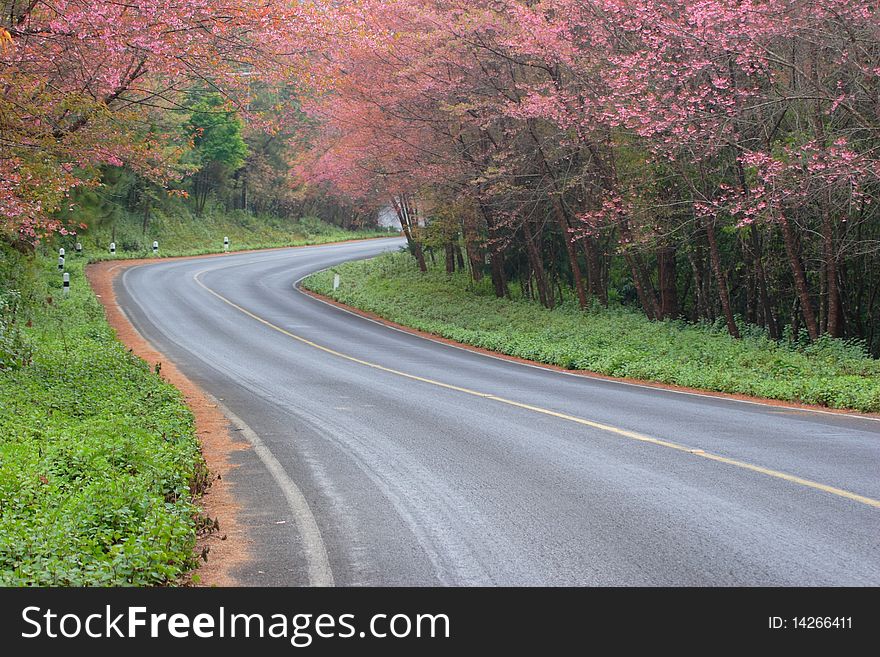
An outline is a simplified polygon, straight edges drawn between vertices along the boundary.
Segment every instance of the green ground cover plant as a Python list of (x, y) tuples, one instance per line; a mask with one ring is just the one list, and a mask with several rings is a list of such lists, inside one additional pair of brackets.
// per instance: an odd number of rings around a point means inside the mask
[(198, 511), (194, 498), (204, 489), (206, 475), (191, 415), (178, 391), (118, 342), (83, 274), (85, 258), (67, 257), (66, 269), (72, 278), (70, 297), (64, 298), (57, 266), (49, 256), (29, 259), (7, 249), (2, 251), (1, 298), (8, 299), (0, 308), (3, 351), (0, 375), (0, 585), (149, 585), (173, 582), (193, 567)]

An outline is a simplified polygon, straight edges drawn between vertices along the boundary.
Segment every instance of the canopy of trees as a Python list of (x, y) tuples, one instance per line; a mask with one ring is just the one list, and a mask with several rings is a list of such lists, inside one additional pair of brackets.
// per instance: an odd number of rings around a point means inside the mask
[[(257, 202), (280, 208), (315, 189), (369, 212), (390, 205), (398, 215), (414, 256), (423, 268), (426, 250), (443, 249), (449, 271), (464, 267), (476, 278), (489, 276), (499, 297), (515, 285), (550, 309), (569, 297), (584, 308), (618, 301), (639, 306), (649, 318), (720, 322), (735, 336), (752, 324), (779, 338), (816, 340), (822, 335), (862, 338), (880, 354), (880, 156), (880, 12), (874, 0), (391, 0), (314, 1), (208, 0), (172, 4), (163, 0), (6, 0), (0, 3), (0, 213), (5, 233), (24, 240), (67, 228), (55, 218), (76, 185), (95, 184), (100, 165), (123, 165), (161, 186), (199, 171), (202, 181), (221, 170), (237, 182), (236, 206)], [(226, 133), (220, 159), (192, 159), (217, 126), (206, 125), (200, 103), (212, 103), (226, 129), (243, 131), (249, 158)], [(217, 95), (191, 102), (192, 89), (206, 89)], [(290, 164), (294, 182), (277, 192)], [(250, 202), (248, 189), (264, 196)]]
[(237, 74), (244, 65), (265, 64), (267, 51), (255, 51), (250, 44), (259, 38), (269, 45), (273, 23), (264, 4), (250, 0), (196, 0), (174, 4), (161, 0), (52, 0), (4, 0), (0, 7), (0, 211), (6, 234), (17, 232), (22, 239), (31, 239), (55, 230), (66, 230), (51, 215), (66, 204), (71, 188), (94, 182), (100, 165), (127, 166), (147, 178), (164, 184), (182, 175), (176, 165), (186, 146), (173, 125), (169, 126), (165, 110), (181, 105), (181, 92), (199, 81), (223, 89), (230, 99), (241, 87)]
[(214, 186), (230, 173), (239, 170), (245, 162), (247, 154), (247, 147), (242, 135), (243, 125), (240, 119), (225, 108), (223, 99), (217, 94), (207, 94), (193, 103), (193, 111), (187, 125), (188, 130), (193, 136), (193, 148), (192, 155), (198, 168), (195, 180), (195, 190), (196, 210), (200, 213), (204, 210), (209, 193)]
[(319, 121), (320, 135), (301, 163), (301, 172), (364, 199), (388, 199), (397, 211), (418, 260), (425, 244), (446, 247), (448, 269), (455, 269), (458, 244), (463, 243), (474, 277), (482, 276), (486, 257), (497, 295), (505, 295), (512, 280), (550, 309), (560, 301), (560, 287), (571, 287), (580, 306), (617, 299), (640, 305), (647, 317), (721, 321), (735, 337), (746, 323), (759, 325), (776, 338), (788, 327), (791, 336), (861, 336), (880, 351), (878, 178), (880, 173), (880, 9), (868, 0), (470, 0), (466, 1), (380, 0), (333, 5), (333, 22), (339, 26), (314, 64), (314, 75), (324, 86), (306, 107)]

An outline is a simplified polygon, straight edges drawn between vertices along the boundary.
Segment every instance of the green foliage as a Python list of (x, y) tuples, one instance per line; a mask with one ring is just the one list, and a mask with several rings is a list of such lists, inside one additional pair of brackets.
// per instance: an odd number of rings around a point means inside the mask
[(194, 156), (197, 165), (203, 167), (213, 164), (221, 165), (227, 171), (235, 171), (244, 164), (248, 151), (242, 133), (244, 124), (234, 111), (230, 111), (225, 100), (218, 93), (199, 95), (199, 100), (194, 104), (191, 117), (187, 124), (188, 133), (193, 136)]
[(193, 111), (185, 127), (188, 134), (192, 139), (193, 150), (186, 156), (198, 170), (192, 180), (191, 190), (197, 214), (202, 215), (212, 192), (230, 186), (230, 175), (238, 171), (244, 164), (248, 155), (248, 149), (243, 136), (243, 122), (230, 108), (228, 103), (217, 93), (207, 93), (194, 98)]
[(229, 237), (231, 249), (236, 250), (315, 244), (389, 235), (387, 231), (347, 231), (326, 223), (315, 217), (305, 217), (295, 220), (268, 215), (254, 215), (241, 210), (230, 212), (208, 210), (203, 216), (197, 217), (183, 204), (168, 200), (167, 205), (153, 207), (150, 221), (145, 232), (141, 217), (121, 211), (112, 221), (104, 220), (94, 206), (82, 206), (79, 212), (82, 221), (90, 226), (77, 237), (59, 238), (59, 244), (71, 247), (78, 240), (83, 243), (87, 256), (92, 260), (109, 258), (108, 244), (115, 239), (117, 246), (116, 258), (133, 257), (144, 257), (152, 254), (151, 246), (155, 239), (160, 244), (160, 256), (183, 255), (197, 255), (223, 251), (223, 237)]
[[(111, 241), (117, 244), (117, 257), (139, 257), (151, 254), (151, 246), (154, 240), (160, 243), (160, 255), (193, 255), (223, 251), (223, 237), (229, 236), (232, 250), (301, 245), (387, 235), (386, 231), (347, 231), (312, 216), (295, 218), (269, 213), (254, 213), (243, 210), (226, 211), (220, 204), (209, 203), (200, 214), (191, 201), (161, 189), (126, 169), (110, 167), (104, 173), (102, 186), (96, 188), (84, 187), (77, 190), (73, 199), (73, 208), (59, 213), (58, 217), (66, 225), (77, 228), (79, 236), (55, 237), (59, 246), (72, 247), (78, 241), (83, 243), (90, 259), (106, 256)], [(86, 224), (86, 229), (78, 228), (79, 224)]]
[(5, 370), (18, 369), (25, 366), (30, 362), (32, 351), (31, 345), (25, 336), (22, 330), (19, 311), (21, 304), (20, 293), (16, 290), (0, 290), (0, 371)]
[[(865, 411), (880, 411), (880, 362), (867, 356), (862, 344), (826, 338), (809, 345), (771, 341), (763, 332), (750, 331), (739, 341), (727, 335), (723, 326), (689, 325), (678, 321), (650, 322), (640, 312), (623, 307), (595, 308), (583, 314), (571, 300), (552, 312), (524, 299), (495, 299), (487, 280), (476, 286), (462, 272), (450, 278), (437, 268), (421, 275), (406, 255), (393, 254), (366, 261), (348, 263), (305, 279), (305, 287), (407, 326), (494, 351), (567, 368), (710, 390)], [(341, 286), (335, 293), (332, 289), (333, 273), (341, 274)]]
[[(36, 259), (36, 277), (22, 298), (40, 301), (27, 307), (33, 325), (22, 329), (23, 336), (34, 348), (32, 361), (18, 368), (0, 371), (0, 585), (147, 585), (173, 582), (194, 566), (197, 509), (192, 496), (204, 483), (204, 467), (194, 429), (193, 418), (176, 389), (159, 378), (118, 342), (104, 319), (103, 310), (83, 277), (84, 258), (69, 257), (67, 269), (71, 276), (71, 297), (62, 298), (60, 278), (53, 258), (43, 256)], [(0, 281), (10, 287), (9, 277)]]
[(0, 253), (0, 373), (4, 370), (18, 369), (28, 364), (32, 356), (32, 347), (23, 329), (28, 319), (26, 311), (27, 299), (22, 297), (20, 288), (27, 284), (29, 276), (33, 274), (26, 260), (20, 253), (8, 248), (1, 248)]

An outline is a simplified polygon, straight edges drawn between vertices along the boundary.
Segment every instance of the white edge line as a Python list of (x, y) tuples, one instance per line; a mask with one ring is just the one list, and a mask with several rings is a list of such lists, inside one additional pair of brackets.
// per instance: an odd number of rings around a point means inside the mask
[(253, 430), (236, 415), (218, 400), (209, 394), (205, 393), (218, 408), (245, 437), (284, 494), (288, 505), (294, 517), (307, 563), (309, 585), (315, 587), (333, 587), (335, 583), (325, 545), (315, 517), (302, 491), (288, 475), (284, 468), (271, 451)]
[(662, 387), (661, 385), (642, 384), (594, 375), (586, 371), (570, 371), (554, 369), (538, 363), (526, 363), (504, 355), (498, 355), (487, 353), (420, 334), (414, 331), (392, 326), (322, 299), (305, 293), (300, 287), (301, 282), (310, 276), (327, 271), (338, 265), (334, 265), (302, 276), (291, 285), (296, 292), (337, 310), (395, 331), (438, 344), (499, 361), (561, 375), (645, 389), (699, 397), (710, 399), (754, 405), (772, 409), (788, 410), (806, 413), (815, 413), (838, 417), (846, 417), (869, 421), (880, 422), (880, 418), (863, 415), (857, 413), (839, 412), (810, 408), (804, 408), (736, 398), (721, 392), (717, 395)]
[[(303, 552), (307, 563), (309, 585), (315, 587), (334, 587), (335, 583), (325, 545), (315, 517), (302, 491), (287, 474), (284, 468), (271, 451), (253, 430), (242, 420), (208, 392), (200, 389), (203, 393), (243, 435), (251, 445), (261, 461), (283, 493), (293, 517), (302, 541)], [(140, 333), (128, 313), (121, 307), (117, 300), (116, 304), (136, 333), (159, 354), (163, 353)], [(121, 280), (123, 287), (127, 288), (125, 279), (129, 271), (144, 265), (136, 265), (125, 270)], [(135, 297), (129, 293), (133, 301), (137, 303)]]

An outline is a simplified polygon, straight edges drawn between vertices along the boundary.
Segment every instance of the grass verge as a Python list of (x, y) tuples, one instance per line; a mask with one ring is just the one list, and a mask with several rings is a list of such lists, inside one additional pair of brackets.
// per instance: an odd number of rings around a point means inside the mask
[[(572, 369), (699, 389), (869, 412), (880, 412), (880, 361), (871, 358), (860, 345), (826, 337), (812, 344), (773, 341), (755, 327), (746, 327), (743, 340), (733, 340), (722, 327), (687, 324), (679, 321), (649, 322), (641, 313), (623, 307), (594, 308), (584, 313), (569, 303), (550, 311), (527, 299), (496, 299), (487, 280), (475, 285), (466, 274), (448, 275), (434, 267), (426, 275), (418, 272), (407, 253), (395, 253), (364, 261), (347, 263), (305, 279), (305, 288), (403, 325), (460, 342), (513, 356)], [(340, 274), (341, 285), (335, 292), (332, 286), (334, 272)]]
[(150, 585), (174, 582), (193, 566), (198, 510), (193, 497), (201, 492), (207, 479), (191, 415), (178, 392), (117, 341), (83, 275), (84, 259), (67, 258), (72, 282), (70, 297), (63, 297), (56, 264), (46, 257), (30, 260), (5, 250), (2, 255), (5, 272), (4, 299), (16, 298), (14, 310), (5, 304), (3, 334), (7, 339), (0, 379), (0, 585)]

